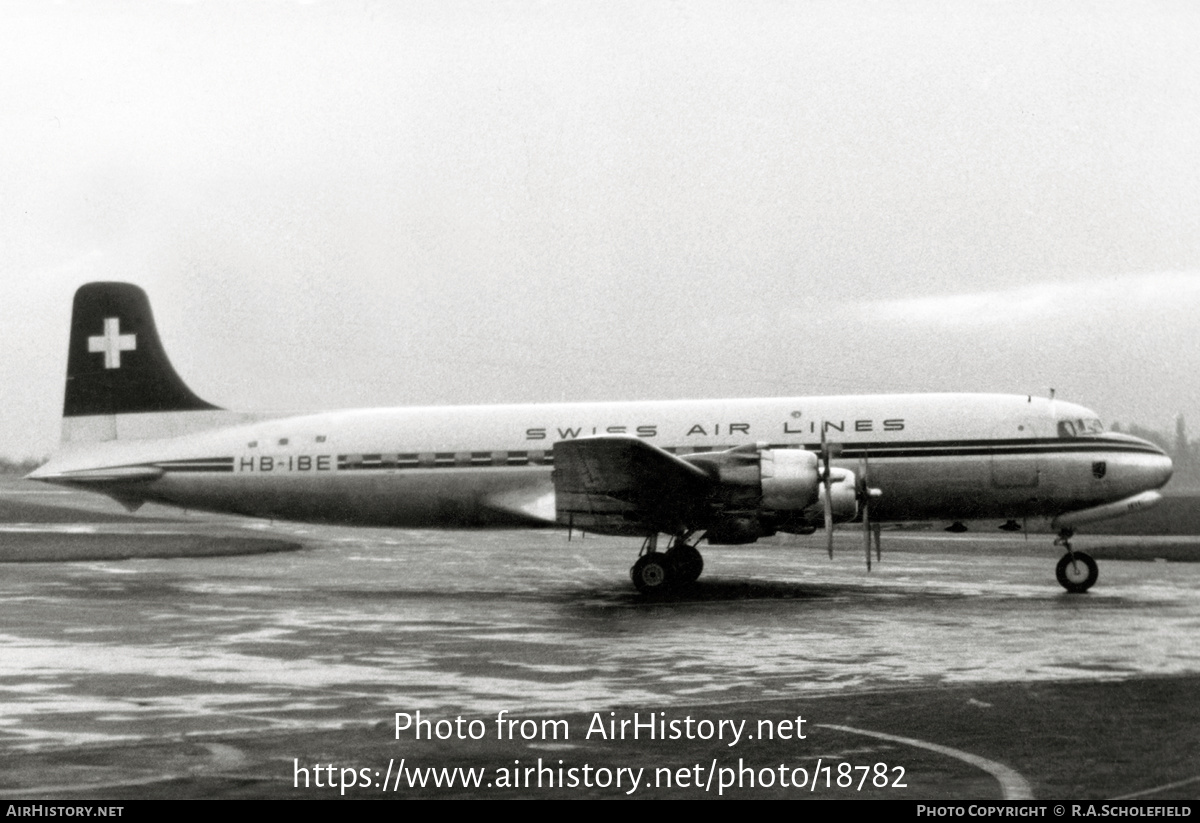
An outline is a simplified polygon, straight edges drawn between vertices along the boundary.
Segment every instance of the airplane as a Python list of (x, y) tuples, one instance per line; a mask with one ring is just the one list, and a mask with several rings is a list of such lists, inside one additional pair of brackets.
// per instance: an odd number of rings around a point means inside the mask
[(1019, 521), (1048, 520), (1064, 550), (1055, 575), (1068, 592), (1086, 592), (1099, 576), (1095, 560), (1069, 544), (1077, 526), (1154, 506), (1173, 469), (1169, 456), (1148, 441), (1105, 430), (1094, 411), (1052, 398), (995, 394), (907, 394), (682, 401), (386, 408), (293, 414), (245, 413), (221, 409), (196, 396), (174, 370), (161, 343), (146, 293), (132, 284), (100, 282), (79, 287), (73, 305), (60, 450), (28, 478), (103, 493), (134, 511), (145, 502), (264, 518), (362, 526), (476, 528), (549, 526), (643, 539), (631, 576), (638, 591), (656, 594), (697, 580), (704, 567), (698, 545), (743, 545), (780, 532), (808, 535), (823, 527), (832, 557), (834, 523), (860, 522), (869, 570), (872, 534), (879, 559), (879, 523), (922, 521), (1002, 521), (1001, 529), (1020, 529)]

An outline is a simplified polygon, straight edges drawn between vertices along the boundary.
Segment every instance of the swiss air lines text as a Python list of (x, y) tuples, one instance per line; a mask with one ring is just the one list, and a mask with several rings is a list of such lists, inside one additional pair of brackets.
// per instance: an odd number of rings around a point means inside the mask
[[(668, 433), (663, 431), (664, 427), (657, 424), (636, 425), (532, 427), (525, 430), (525, 440), (568, 440), (586, 436), (609, 435), (631, 435), (645, 439), (655, 438)], [(781, 425), (782, 434), (808, 434), (819, 435), (822, 426), (826, 432), (839, 433), (855, 432), (859, 433), (898, 432), (905, 430), (906, 422), (902, 417), (885, 419), (829, 420), (784, 421)], [(726, 436), (751, 436), (751, 424), (742, 422), (697, 422), (679, 427), (678, 431), (669, 433), (689, 437)]]

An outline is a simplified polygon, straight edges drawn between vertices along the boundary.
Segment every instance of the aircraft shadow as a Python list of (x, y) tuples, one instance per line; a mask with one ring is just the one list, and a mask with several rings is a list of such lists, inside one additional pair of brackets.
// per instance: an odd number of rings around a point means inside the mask
[(597, 589), (590, 593), (598, 597), (636, 605), (649, 605), (751, 601), (774, 601), (783, 600), (820, 601), (848, 597), (858, 597), (878, 593), (879, 589), (835, 584), (807, 583), (742, 578), (703, 579), (694, 583), (677, 587), (661, 593), (641, 594), (623, 583), (611, 589)]

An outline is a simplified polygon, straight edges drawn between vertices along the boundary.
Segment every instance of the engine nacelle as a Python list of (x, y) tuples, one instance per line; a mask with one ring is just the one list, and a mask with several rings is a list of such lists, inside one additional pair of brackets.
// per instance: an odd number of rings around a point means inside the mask
[(704, 469), (717, 481), (714, 502), (719, 510), (726, 513), (772, 511), (799, 512), (819, 501), (818, 455), (803, 449), (766, 449), (764, 443), (739, 447), (728, 451), (687, 455), (682, 458)]
[[(759, 444), (720, 452), (685, 455), (683, 459), (705, 469), (718, 482), (712, 500), (713, 518), (707, 525), (708, 543), (729, 545), (750, 543), (781, 530), (793, 532), (811, 532), (813, 527), (823, 524), (825, 491), (819, 457), (816, 453), (803, 449), (768, 449)], [(829, 471), (831, 506), (834, 520), (838, 522), (853, 520), (858, 515), (858, 498), (855, 474), (850, 470), (832, 467)]]
[(794, 511), (801, 510), (819, 501), (819, 490), (821, 486), (818, 467), (818, 458), (815, 453), (800, 449), (771, 449), (760, 451), (761, 504), (763, 508), (779, 511)]
[[(822, 468), (817, 453), (803, 449), (768, 449), (759, 444), (739, 447), (728, 451), (687, 455), (682, 458), (705, 469), (716, 479), (719, 509), (726, 512), (748, 511), (791, 513), (807, 512), (815, 506), (823, 519), (824, 485), (821, 481)], [(853, 519), (857, 514), (856, 478), (851, 470), (833, 467), (830, 471), (831, 500), (835, 519), (840, 521)]]
[[(858, 515), (858, 498), (856, 476), (852, 471), (835, 467), (830, 469), (830, 496), (834, 521), (841, 522), (853, 520)], [(806, 511), (807, 515), (823, 522), (825, 489), (823, 484), (819, 484), (817, 503), (810, 509)]]

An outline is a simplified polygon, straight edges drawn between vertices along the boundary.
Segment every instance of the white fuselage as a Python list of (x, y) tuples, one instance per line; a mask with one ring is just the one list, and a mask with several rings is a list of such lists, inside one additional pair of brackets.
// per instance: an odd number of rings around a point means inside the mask
[[(552, 451), (555, 441), (598, 435), (631, 435), (677, 455), (756, 444), (817, 450), (824, 426), (826, 440), (842, 445), (837, 465), (856, 472), (867, 461), (871, 486), (881, 491), (870, 512), (875, 521), (1048, 517), (1104, 504), (1164, 485), (1171, 475), (1171, 460), (1149, 443), (1116, 434), (1064, 435), (1059, 421), (1092, 420), (1096, 415), (1080, 406), (1042, 398), (1004, 395), (932, 394), (382, 409), (326, 412), (255, 419), (218, 410), (68, 419), (64, 450), (31, 478), (92, 487), (130, 504), (148, 500), (193, 508), (304, 521), (383, 526), (468, 527), (551, 524), (555, 520)], [(135, 479), (120, 479), (120, 471), (146, 472)]]

